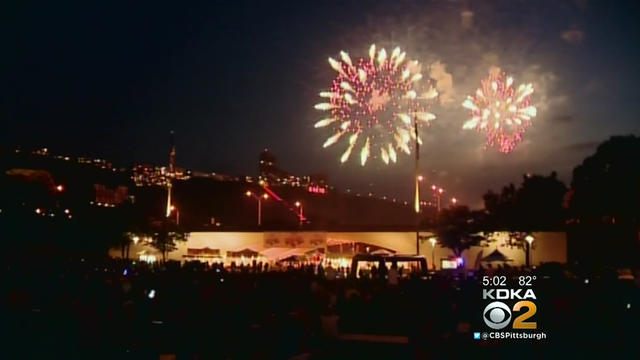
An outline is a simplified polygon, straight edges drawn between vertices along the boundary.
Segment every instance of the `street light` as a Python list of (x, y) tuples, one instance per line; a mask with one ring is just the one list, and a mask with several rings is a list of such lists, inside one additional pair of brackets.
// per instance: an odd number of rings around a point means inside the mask
[(437, 241), (435, 237), (431, 237), (428, 241), (431, 243), (432, 247), (432, 264), (433, 270), (436, 270), (435, 263), (435, 245)]
[(528, 244), (526, 250), (526, 266), (529, 267), (530, 265), (530, 251), (532, 243), (535, 239), (531, 234), (528, 234), (525, 238), (525, 240), (527, 243)]
[(176, 212), (176, 225), (179, 225), (179, 219), (180, 215), (179, 211), (176, 207), (175, 205), (171, 205), (170, 208), (170, 213)]
[(423, 179), (423, 176), (419, 174), (419, 161), (420, 147), (418, 121), (417, 117), (414, 113), (413, 120), (413, 128), (415, 143), (415, 153), (414, 151), (415, 159), (414, 169), (415, 189), (414, 208), (416, 215), (415, 221), (416, 229), (416, 255), (419, 255), (420, 239), (420, 183)]
[(440, 212), (441, 208), (441, 196), (444, 191), (445, 190), (441, 187), (439, 188), (438, 188), (436, 193), (437, 205), (437, 211)]
[(303, 219), (303, 208), (302, 204), (298, 201), (297, 202), (296, 200), (295, 205), (299, 210), (298, 214), (299, 220), (300, 225), (302, 225)]
[(455, 197), (451, 199), (451, 200), (453, 204), (454, 207), (457, 203), (457, 199)]
[(425, 178), (423, 175), (417, 175), (416, 177), (416, 181), (415, 198), (414, 209), (417, 214), (419, 214), (420, 210), (421, 201), (420, 198), (420, 189), (421, 185)]
[(256, 195), (250, 191), (246, 191), (245, 195), (248, 197), (252, 197), (257, 200), (258, 206), (258, 211), (257, 222), (258, 226), (261, 226), (262, 222), (262, 202), (263, 198), (265, 200), (269, 198), (269, 195), (265, 193), (261, 196)]

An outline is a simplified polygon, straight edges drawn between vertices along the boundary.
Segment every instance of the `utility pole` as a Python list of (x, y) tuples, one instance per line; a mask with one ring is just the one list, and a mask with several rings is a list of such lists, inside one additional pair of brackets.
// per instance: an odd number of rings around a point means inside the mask
[(174, 131), (172, 130), (170, 131), (171, 143), (171, 148), (169, 156), (169, 171), (166, 177), (167, 181), (167, 194), (166, 213), (166, 217), (169, 217), (171, 214), (172, 208), (171, 210), (172, 204), (172, 181), (175, 175), (175, 165), (176, 151), (174, 139)]
[(419, 255), (420, 251), (420, 197), (419, 188), (420, 186), (418, 170), (419, 172), (419, 137), (417, 119), (416, 115), (414, 113), (414, 124), (415, 146), (415, 172), (414, 174), (415, 188), (414, 209), (416, 213), (416, 255)]

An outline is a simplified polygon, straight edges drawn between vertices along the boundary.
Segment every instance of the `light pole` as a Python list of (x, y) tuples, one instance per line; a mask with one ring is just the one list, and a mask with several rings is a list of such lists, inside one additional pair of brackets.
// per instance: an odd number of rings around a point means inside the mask
[(436, 186), (438, 185), (433, 184), (431, 187), (432, 191), (433, 191), (433, 195), (436, 201), (436, 203), (437, 211), (440, 212), (441, 208), (441, 197), (444, 191), (445, 190), (441, 187)]
[(167, 219), (169, 217), (171, 213), (172, 199), (172, 185), (170, 179), (168, 179), (167, 182), (167, 196), (166, 211), (166, 215)]
[(416, 255), (419, 255), (420, 245), (420, 203), (419, 184), (423, 177), (418, 174), (419, 168), (419, 135), (418, 128), (417, 117), (418, 116), (414, 115), (413, 123), (414, 127), (415, 143), (415, 172), (414, 174), (415, 188), (414, 209), (416, 213)]
[(263, 198), (265, 200), (269, 198), (269, 195), (265, 193), (261, 196), (258, 196), (254, 194), (250, 191), (248, 191), (244, 194), (248, 197), (252, 197), (257, 200), (258, 206), (257, 222), (258, 226), (261, 226), (262, 222), (262, 202)]
[(302, 202), (297, 201), (296, 200), (295, 205), (299, 210), (298, 213), (299, 221), (299, 225), (302, 226), (304, 214), (303, 216), (303, 207), (301, 203)]
[(418, 194), (417, 198), (416, 199), (415, 209), (417, 213), (421, 212), (422, 208), (422, 203), (421, 198), (419, 195), (422, 188), (423, 182), (426, 178), (422, 175), (418, 175), (417, 178), (417, 183), (416, 181), (417, 186), (416, 190)]
[(530, 251), (532, 243), (535, 239), (531, 234), (528, 234), (525, 238), (525, 240), (527, 243), (528, 244), (526, 250), (526, 266), (529, 267), (530, 265)]
[(176, 216), (176, 225), (179, 225), (180, 213), (176, 206), (175, 205), (171, 205), (170, 208), (170, 212), (174, 212), (175, 210)]
[(435, 263), (435, 250), (436, 238), (434, 237), (429, 238), (429, 240), (432, 246), (432, 267), (434, 271), (436, 270)]

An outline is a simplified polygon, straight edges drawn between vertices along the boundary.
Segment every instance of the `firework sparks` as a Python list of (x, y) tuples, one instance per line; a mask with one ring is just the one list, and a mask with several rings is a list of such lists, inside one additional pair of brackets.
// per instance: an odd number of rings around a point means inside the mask
[(325, 148), (337, 143), (342, 139), (348, 139), (348, 143), (340, 158), (341, 163), (348, 161), (354, 149), (359, 149), (360, 163), (364, 167), (369, 157), (379, 157), (384, 164), (397, 162), (397, 149), (410, 155), (412, 142), (416, 135), (412, 130), (414, 120), (422, 124), (429, 124), (436, 116), (428, 111), (427, 101), (437, 98), (438, 93), (432, 80), (423, 81), (422, 67), (418, 61), (405, 60), (406, 54), (397, 47), (389, 53), (383, 48), (378, 50), (375, 45), (371, 45), (367, 57), (353, 61), (347, 52), (340, 51), (340, 60), (329, 58), (329, 64), (337, 73), (329, 90), (320, 92), (323, 102), (315, 105), (315, 109), (330, 113), (330, 116), (316, 122), (314, 128), (330, 127), (333, 131), (324, 143)]
[(532, 84), (523, 84), (515, 88), (513, 78), (507, 75), (498, 68), (491, 68), (488, 77), (481, 81), (481, 86), (473, 96), (469, 96), (461, 105), (470, 111), (470, 117), (463, 125), (463, 129), (474, 129), (486, 133), (486, 146), (497, 146), (500, 152), (505, 153), (511, 152), (521, 140), (526, 128), (531, 125), (531, 119), (537, 115), (537, 108), (531, 104), (531, 96), (534, 91)]

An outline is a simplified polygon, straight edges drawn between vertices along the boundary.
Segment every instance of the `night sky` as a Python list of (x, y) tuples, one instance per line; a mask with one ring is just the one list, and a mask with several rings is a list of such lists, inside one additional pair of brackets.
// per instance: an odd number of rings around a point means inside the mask
[[(344, 189), (410, 199), (411, 189), (412, 157), (401, 156), (398, 164), (389, 167), (372, 160), (365, 169), (355, 161), (343, 165), (339, 163), (340, 148), (321, 149), (328, 132), (312, 128), (324, 115), (312, 107), (319, 102), (318, 91), (327, 89), (335, 73), (326, 61), (329, 56), (337, 58), (340, 50), (346, 50), (354, 57), (365, 56), (371, 43), (391, 49), (397, 45), (425, 66), (440, 64), (453, 79), (453, 86), (432, 110), (439, 117), (424, 132), (421, 163), (429, 183), (436, 182), (466, 203), (479, 207), (482, 193), (490, 188), (497, 189), (510, 182), (520, 183), (522, 173), (549, 173), (555, 169), (568, 184), (573, 167), (612, 134), (640, 134), (640, 99), (637, 83), (640, 78), (640, 1), (452, 1), (284, 1), (154, 2), (131, 4), (127, 1), (40, 2), (10, 1), (1, 11), (0, 109), (4, 128), (0, 136), (1, 145), (45, 146), (63, 154), (99, 156), (125, 166), (133, 162), (166, 163), (170, 130), (175, 130), (179, 165), (194, 170), (256, 175), (258, 154), (266, 146), (274, 152), (283, 168), (298, 174), (326, 172), (332, 184)], [(516, 83), (532, 82), (536, 89), (533, 98), (539, 111), (523, 142), (509, 155), (500, 154), (496, 149), (483, 150), (483, 135), (460, 130), (468, 114), (460, 105), (467, 94), (473, 93), (491, 66), (498, 66), (514, 76)]]

